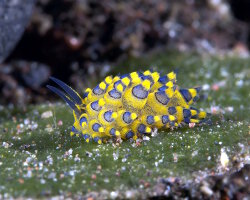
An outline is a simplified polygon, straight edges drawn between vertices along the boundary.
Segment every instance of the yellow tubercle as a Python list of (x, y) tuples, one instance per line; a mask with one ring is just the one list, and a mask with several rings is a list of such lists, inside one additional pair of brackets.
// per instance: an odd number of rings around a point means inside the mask
[(154, 82), (157, 82), (159, 80), (160, 76), (161, 75), (157, 72), (153, 72), (151, 75), (152, 79), (153, 77)]
[(145, 132), (147, 133), (151, 133), (152, 132), (151, 128), (147, 127), (146, 126)]
[(102, 127), (101, 127), (97, 130), (102, 133), (103, 131), (104, 133), (104, 128)]
[(169, 81), (164, 85), (168, 87), (173, 87), (174, 85), (172, 81)]
[(136, 113), (132, 113), (131, 115), (131, 119), (134, 120), (137, 118), (137, 114)]
[(170, 121), (174, 121), (176, 119), (173, 115), (169, 115), (169, 119)]
[(105, 78), (105, 82), (108, 84), (111, 84), (113, 80), (112, 77), (113, 76), (109, 76)]
[(99, 87), (103, 90), (107, 89), (106, 88), (106, 84), (103, 82), (102, 81), (99, 85)]
[(116, 119), (118, 115), (117, 112), (113, 112), (111, 116), (112, 116), (113, 119)]
[(158, 116), (154, 116), (154, 121), (156, 122), (160, 121), (160, 117)]
[(176, 74), (173, 72), (168, 73), (167, 75), (170, 81), (171, 80), (177, 79), (176, 78)]
[(142, 82), (142, 86), (147, 90), (151, 89), (150, 88), (151, 82), (149, 80), (145, 80)]
[(118, 131), (116, 131), (115, 134), (116, 136), (120, 136), (120, 132)]
[(123, 87), (120, 83), (116, 88), (119, 92), (123, 92)]
[(98, 105), (100, 106), (104, 106), (105, 105), (105, 101), (102, 97), (100, 100), (99, 98)]
[(121, 79), (122, 83), (127, 86), (130, 84), (130, 79), (128, 77), (124, 77), (126, 78)]
[(102, 144), (102, 141), (99, 139), (97, 143), (100, 144)]
[(143, 74), (147, 76), (147, 75), (151, 75), (151, 72), (148, 70), (146, 70)]

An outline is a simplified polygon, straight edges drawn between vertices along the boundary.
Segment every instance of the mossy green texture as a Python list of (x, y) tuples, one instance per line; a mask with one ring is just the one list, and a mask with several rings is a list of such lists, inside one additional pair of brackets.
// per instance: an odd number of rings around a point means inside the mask
[[(167, 52), (136, 59), (131, 59), (114, 69), (113, 74), (119, 73), (121, 74), (139, 70), (144, 70), (152, 67), (165, 73), (177, 68), (179, 72), (177, 77), (178, 83), (181, 87), (204, 86), (203, 97), (196, 107), (203, 108), (208, 112), (217, 113), (211, 116), (211, 124), (192, 128), (187, 126), (176, 130), (159, 131), (157, 136), (148, 138), (137, 146), (128, 141), (116, 146), (111, 143), (100, 145), (93, 143), (86, 144), (81, 138), (70, 138), (69, 132), (73, 123), (73, 117), (69, 108), (63, 104), (46, 104), (34, 106), (29, 106), (26, 110), (13, 108), (0, 108), (0, 194), (4, 197), (16, 196), (42, 197), (58, 195), (82, 194), (93, 191), (99, 191), (105, 189), (109, 191), (122, 191), (139, 188), (143, 190), (148, 187), (152, 187), (159, 177), (177, 176), (188, 180), (198, 169), (207, 172), (217, 169), (220, 164), (221, 148), (229, 155), (229, 166), (230, 168), (231, 157), (247, 150), (249, 138), (249, 100), (250, 74), (249, 59), (231, 58), (227, 57), (221, 58)], [(42, 112), (51, 111), (54, 116), (47, 118), (42, 118)]]

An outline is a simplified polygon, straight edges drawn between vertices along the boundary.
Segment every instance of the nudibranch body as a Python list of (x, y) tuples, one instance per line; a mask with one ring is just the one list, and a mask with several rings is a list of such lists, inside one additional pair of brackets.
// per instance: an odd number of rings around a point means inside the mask
[(132, 73), (114, 77), (110, 76), (106, 77), (102, 82), (92, 89), (87, 88), (82, 97), (74, 90), (63, 82), (53, 77), (51, 79), (62, 88), (66, 93), (52, 86), (46, 86), (51, 90), (60, 96), (70, 107), (73, 110), (74, 122), (70, 135), (82, 136), (88, 142), (92, 139), (100, 145), (107, 138), (115, 138), (128, 139), (132, 138), (135, 140), (145, 135), (150, 135), (155, 128), (160, 129), (166, 129), (180, 126), (181, 124), (200, 123), (206, 118), (206, 112), (196, 109), (190, 105), (198, 100), (198, 94), (202, 88), (198, 87), (189, 89), (181, 89), (176, 84), (176, 72), (171, 72), (163, 76), (158, 72), (153, 72), (148, 70), (144, 72), (132, 72)]

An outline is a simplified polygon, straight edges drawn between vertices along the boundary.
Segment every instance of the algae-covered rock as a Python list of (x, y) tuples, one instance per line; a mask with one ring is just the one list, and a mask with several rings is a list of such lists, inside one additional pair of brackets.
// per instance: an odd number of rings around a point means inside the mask
[[(188, 87), (195, 85), (203, 87), (203, 94), (197, 107), (202, 108), (206, 111), (211, 113), (211, 122), (200, 126), (187, 126), (182, 128), (166, 131), (158, 131), (154, 137), (149, 137), (137, 143), (125, 141), (119, 145), (112, 143), (100, 145), (93, 143), (86, 144), (82, 138), (71, 138), (69, 134), (73, 121), (71, 111), (63, 104), (45, 104), (34, 106), (29, 106), (25, 109), (7, 108), (0, 107), (0, 191), (1, 197), (51, 197), (60, 195), (65, 197), (122, 198), (146, 198), (155, 196), (174, 197), (179, 194), (183, 197), (211, 198), (234, 197), (239, 194), (243, 197), (247, 195), (247, 188), (239, 185), (244, 182), (248, 166), (242, 172), (232, 176), (229, 180), (236, 180), (235, 176), (243, 181), (232, 184), (224, 181), (229, 179), (223, 178), (232, 175), (235, 169), (241, 169), (246, 162), (249, 155), (248, 143), (249, 139), (249, 88), (250, 82), (249, 59), (240, 59), (227, 57), (221, 58), (206, 56), (190, 55), (167, 52), (129, 61), (121, 65), (129, 67), (120, 73), (147, 69), (152, 67), (163, 72), (168, 72), (179, 67), (178, 84)], [(49, 110), (52, 117), (43, 117)], [(222, 181), (222, 185), (217, 185), (216, 180)], [(131, 66), (146, 66), (141, 68)]]

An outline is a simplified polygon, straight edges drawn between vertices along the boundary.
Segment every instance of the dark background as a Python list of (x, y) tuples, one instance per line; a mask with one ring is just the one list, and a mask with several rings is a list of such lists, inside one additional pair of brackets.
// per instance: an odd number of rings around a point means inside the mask
[[(103, 76), (103, 68), (121, 62), (129, 57), (137, 57), (154, 50), (163, 50), (168, 49), (186, 52), (194, 51), (200, 53), (223, 54), (232, 52), (239, 56), (249, 56), (250, 40), (249, 28), (250, 20), (250, 1), (246, 0), (197, 0), (171, 0), (167, 1), (161, 0), (146, 0), (142, 1), (136, 0), (121, 1), (109, 0), (102, 1), (94, 0), (37, 0), (13, 1), (3, 0), (0, 5), (0, 25), (1, 29), (0, 40), (3, 47), (1, 57), (6, 59), (0, 66), (0, 103), (12, 103), (20, 105), (31, 103), (41, 102), (49, 98), (49, 93), (44, 86), (48, 83), (49, 76), (52, 75), (70, 84), (76, 89), (85, 84), (86, 77), (93, 76)], [(33, 12), (31, 7), (35, 1)]]

